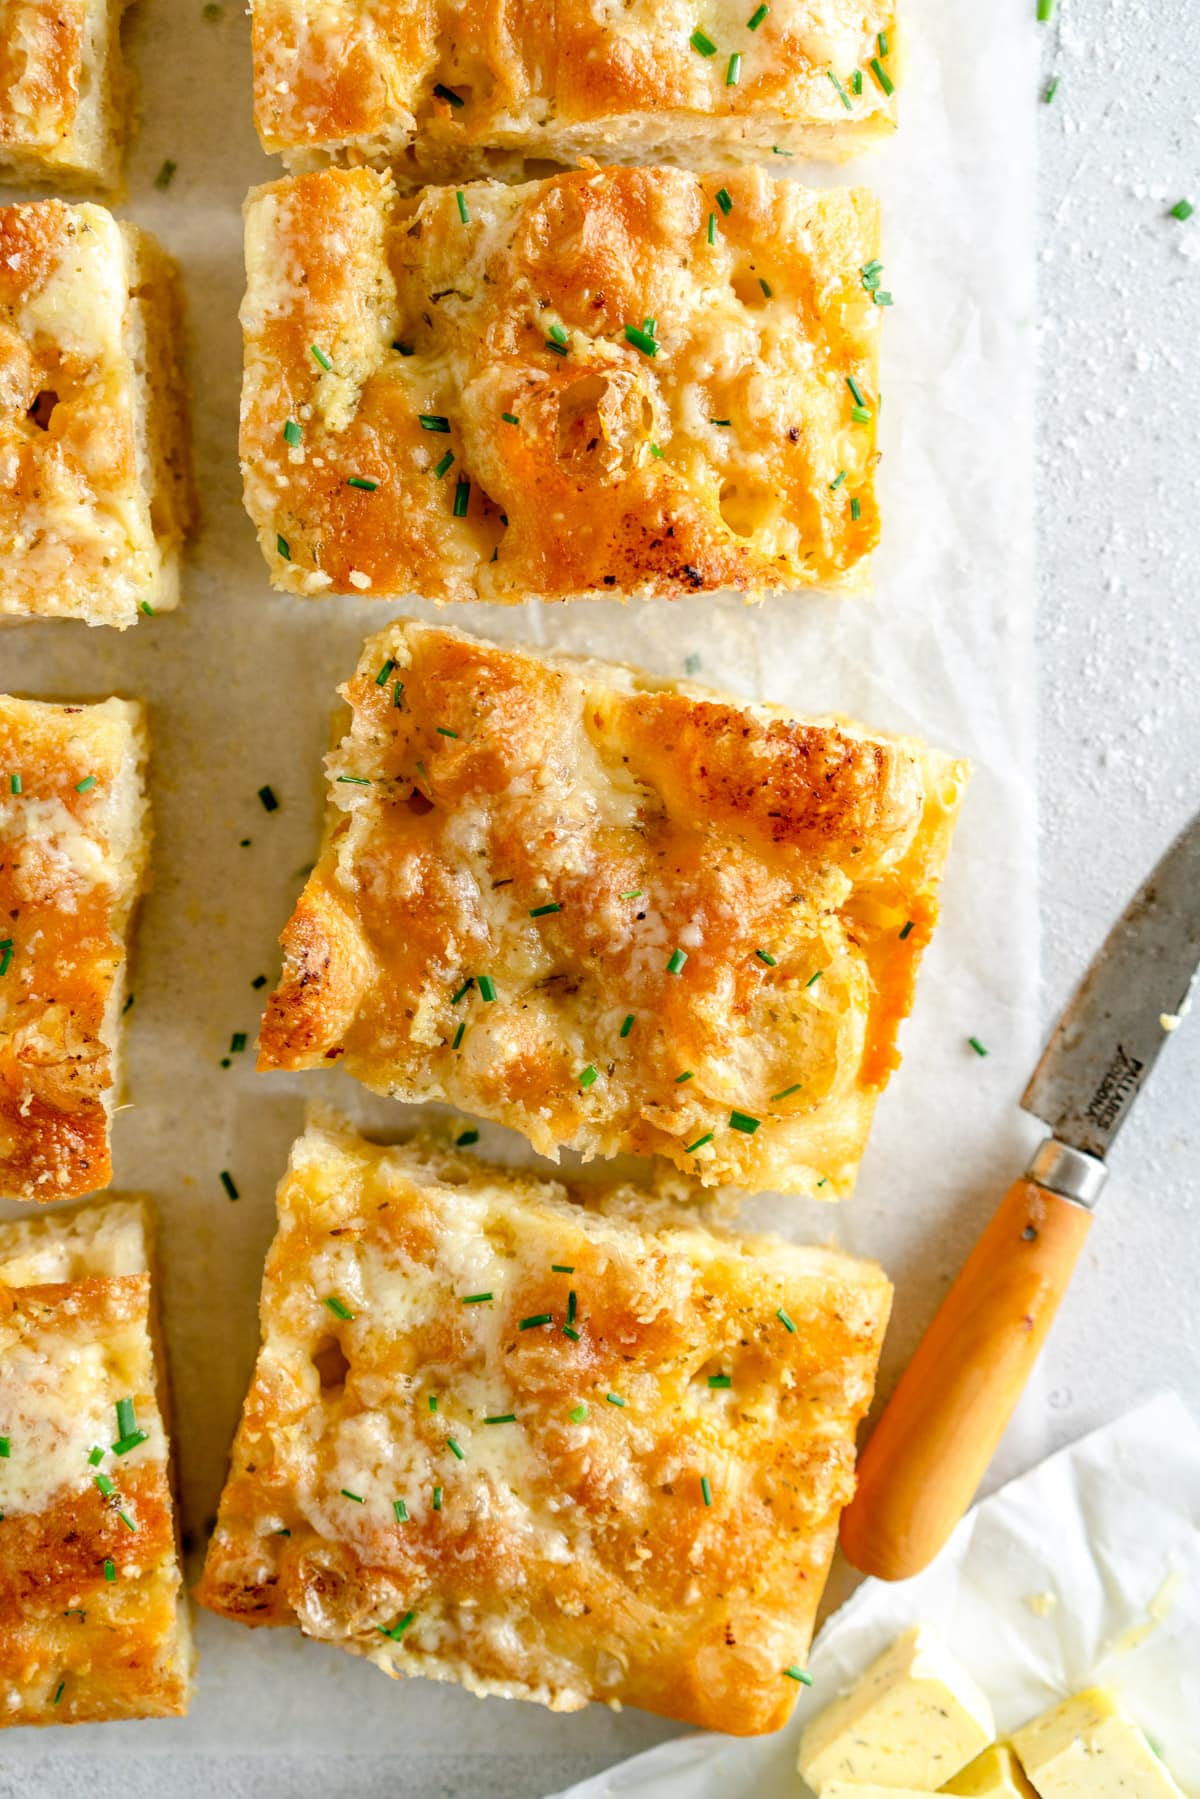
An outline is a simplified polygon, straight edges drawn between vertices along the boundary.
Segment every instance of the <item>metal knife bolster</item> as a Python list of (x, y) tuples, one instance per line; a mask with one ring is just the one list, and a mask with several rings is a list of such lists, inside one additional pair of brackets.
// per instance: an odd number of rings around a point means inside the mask
[(1025, 1178), (1066, 1200), (1089, 1210), (1097, 1203), (1108, 1177), (1108, 1170), (1104, 1161), (1049, 1136), (1036, 1150), (1025, 1171)]

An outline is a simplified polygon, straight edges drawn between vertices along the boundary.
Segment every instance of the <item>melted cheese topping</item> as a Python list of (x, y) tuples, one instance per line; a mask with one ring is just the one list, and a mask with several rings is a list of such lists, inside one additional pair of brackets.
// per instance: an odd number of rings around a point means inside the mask
[(148, 809), (143, 783), (147, 745), (143, 707), (116, 699), (85, 707), (0, 698), (0, 964), (0, 1195), (49, 1201), (96, 1190), (110, 1179), (109, 1118), (115, 1088), (127, 934), (148, 859)]
[(0, 0), (0, 172), (6, 179), (70, 189), (81, 186), (110, 188), (118, 181), (127, 86), (120, 56), (120, 17), (128, 0)]
[(331, 808), (325, 846), (283, 937), (286, 963), (260, 1038), (263, 1068), (325, 1067), (335, 1059), (373, 1088), (407, 1100), (440, 1098), (521, 1130), (541, 1153), (664, 1155), (705, 1183), (840, 1196), (851, 1188), (877, 1096), (898, 1058), (894, 1042), (936, 914), (936, 888), (967, 770), (921, 745), (673, 687), (616, 665), (532, 656), (450, 632), (402, 622), (369, 641), (348, 689), (354, 721), (329, 761)]
[(187, 462), (181, 421), (182, 389), (171, 325), (175, 309), (173, 268), (144, 233), (118, 223), (101, 207), (49, 201), (0, 209), (0, 617), (62, 616), (125, 627), (137, 621), (143, 602), (160, 612), (178, 602), (178, 551), (187, 522)]
[[(527, 159), (648, 161), (669, 145), (681, 160), (714, 168), (740, 156), (774, 152), (843, 155), (892, 130), (901, 57), (894, 0), (774, 0), (752, 30), (744, 0), (710, 0), (699, 13), (689, 0), (489, 0), (473, 5), (444, 0), (416, 9), (409, 0), (252, 0), (256, 121), (264, 145), (300, 168), (331, 158), (394, 164), (424, 179), (451, 179), (490, 167), (514, 175)], [(701, 26), (710, 52), (692, 37)]]
[[(8, 1452), (0, 1458), (0, 1694), (0, 1726), (172, 1714), (186, 1709), (191, 1671), (186, 1611), (174, 1535), (166, 1436), (160, 1410), (144, 1207), (126, 1199), (32, 1222), (0, 1223), (0, 1430)], [(145, 1438), (117, 1456), (113, 1447), (123, 1433), (117, 1407), (121, 1400), (133, 1401), (135, 1427)]]
[(796, 1694), (779, 1670), (804, 1658), (842, 1507), (853, 1488), (854, 1427), (869, 1404), (891, 1291), (875, 1266), (765, 1238), (717, 1233), (654, 1195), (625, 1190), (581, 1197), (556, 1183), (487, 1167), (424, 1142), (381, 1150), (332, 1120), (313, 1125), (294, 1148), (262, 1291), (263, 1342), (199, 1596), (208, 1607), (253, 1622), (288, 1623), (369, 1657), (388, 1672), (420, 1674), (572, 1709), (595, 1697), (745, 1734), (779, 1727)]
[[(878, 251), (877, 202), (863, 190), (809, 191), (750, 170), (707, 179), (673, 170), (583, 170), (513, 189), (493, 182), (399, 201), (389, 178), (363, 171), (309, 176), (257, 190), (248, 204), (242, 452), (246, 502), (277, 587), (312, 596), (332, 590), (510, 602), (591, 594), (676, 596), (730, 587), (745, 591), (858, 586), (879, 531), (874, 486), (879, 308), (861, 276)], [(288, 419), (302, 431), (299, 444), (283, 435)]]

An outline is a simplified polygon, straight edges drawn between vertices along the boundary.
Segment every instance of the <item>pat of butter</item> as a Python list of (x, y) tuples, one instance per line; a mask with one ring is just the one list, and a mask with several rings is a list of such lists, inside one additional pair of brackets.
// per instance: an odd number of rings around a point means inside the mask
[(998, 1743), (990, 1746), (944, 1785), (943, 1792), (962, 1796), (966, 1799), (1034, 1799), (1034, 1790), (1025, 1775), (1011, 1746), (1006, 1743)]
[(1181, 1791), (1138, 1727), (1123, 1711), (1111, 1692), (1092, 1688), (1065, 1701), (1013, 1734), (1013, 1747), (1041, 1799), (1182, 1799)]
[(990, 1707), (982, 1691), (931, 1631), (921, 1626), (905, 1634), (869, 1668), (857, 1685), (816, 1717), (803, 1732), (798, 1768), (805, 1781), (820, 1795), (834, 1782), (935, 1792), (994, 1740), (995, 1729)]

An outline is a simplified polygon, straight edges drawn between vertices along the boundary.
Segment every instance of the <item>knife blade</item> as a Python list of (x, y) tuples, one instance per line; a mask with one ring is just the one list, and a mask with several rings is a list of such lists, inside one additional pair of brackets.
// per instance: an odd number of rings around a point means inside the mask
[(1171, 1030), (1185, 1009), (1200, 963), (1200, 817), (1198, 813), (1173, 842), (1113, 927), (1059, 1021), (1021, 1099), (1022, 1107), (1043, 1121), (1061, 1145), (1103, 1161), (1125, 1121)]
[(1189, 994), (1200, 960), (1200, 814), (1178, 836), (1111, 931), (1050, 1039), (1021, 1103), (1052, 1131), (997, 1209), (923, 1336), (860, 1459), (857, 1494), (841, 1520), (841, 1544), (849, 1562), (864, 1572), (888, 1579), (906, 1579), (928, 1564), (969, 1504), (1028, 1378), (1088, 1239), (1094, 1205), (1107, 1176), (1106, 1157)]

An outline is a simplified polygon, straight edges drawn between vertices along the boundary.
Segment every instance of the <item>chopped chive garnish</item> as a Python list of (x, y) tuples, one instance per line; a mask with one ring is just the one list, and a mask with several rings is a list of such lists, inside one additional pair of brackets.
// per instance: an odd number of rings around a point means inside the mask
[(148, 1440), (148, 1433), (141, 1429), (137, 1429), (125, 1435), (112, 1445), (112, 1450), (115, 1455), (122, 1457)]
[(117, 1516), (127, 1529), (132, 1533), (136, 1534), (137, 1526), (125, 1511), (118, 1509)]
[(106, 1558), (103, 1564), (103, 1571), (105, 1582), (114, 1582), (116, 1578), (116, 1571), (115, 1564), (112, 1559)]
[(9, 1436), (0, 1436), (0, 1459), (9, 1459), (11, 1455), (11, 1446)]
[(503, 421), (513, 426), (518, 426), (520, 421), (518, 416), (509, 412), (502, 412), (500, 415)]
[(714, 245), (716, 241), (717, 229), (717, 220), (715, 212), (710, 212), (708, 216), (707, 229), (707, 240), (710, 245)]
[(618, 896), (624, 900), (632, 900), (642, 897), (644, 889), (634, 889), (622, 893)]
[(870, 409), (861, 405), (857, 405), (851, 408), (851, 417), (854, 423), (864, 424), (870, 422), (872, 415)]
[(467, 516), (471, 489), (471, 483), (468, 477), (460, 476), (457, 481), (455, 490), (453, 506), (453, 516), (457, 518), (463, 518)]
[(483, 1423), (486, 1425), (498, 1425), (516, 1422), (516, 1416), (513, 1412), (508, 1414), (484, 1416)]
[(177, 163), (170, 159), (165, 159), (161, 165), (154, 182), (155, 187), (161, 190), (165, 190), (170, 186), (177, 171)]
[(694, 1078), (694, 1071), (689, 1070), (681, 1073), (675, 1077), (675, 1084), (683, 1084)]
[(106, 1498), (112, 1496), (116, 1490), (115, 1483), (107, 1476), (103, 1474), (97, 1474), (94, 1478), (94, 1484), (102, 1496)]
[(1047, 83), (1042, 95), (1042, 100), (1044, 104), (1050, 104), (1054, 99), (1060, 84), (1060, 77), (1056, 75)]
[(457, 1006), (474, 984), (475, 977), (471, 976), (466, 980), (452, 997), (450, 1002), (452, 1006)]
[(861, 501), (856, 497), (851, 498), (850, 512), (851, 520), (857, 522), (861, 516)]
[(819, 969), (812, 974), (805, 984), (806, 989), (813, 987), (821, 977), (823, 970)]
[(789, 1086), (777, 1093), (771, 1096), (772, 1104), (788, 1097), (799, 1091), (804, 1083), (798, 1081)]
[(777, 959), (772, 956), (769, 952), (761, 948), (756, 948), (754, 955), (768, 967), (773, 967), (777, 966)]
[(624, 328), (624, 336), (629, 343), (649, 357), (657, 356), (659, 346), (657, 340), (641, 327), (627, 324)]
[(416, 1615), (412, 1610), (403, 1616), (391, 1628), (377, 1627), (378, 1632), (390, 1640), (398, 1641), (412, 1624)]
[(442, 1500), (443, 1490), (441, 1486), (435, 1486), (433, 1490), (432, 1509), (436, 1512), (440, 1512), (442, 1508)]
[(866, 400), (854, 377), (847, 374), (845, 379), (847, 387), (857, 405), (861, 407), (866, 407)]
[(489, 975), (479, 975), (478, 980), (478, 988), (481, 999), (486, 1003), (494, 1002), (496, 998), (496, 992), (493, 980)]
[(470, 1129), (462, 1131), (455, 1141), (455, 1146), (460, 1148), (470, 1146), (479, 1141), (479, 1131), (474, 1129)]
[(580, 1333), (578, 1329), (571, 1325), (565, 1325), (562, 1328), (562, 1334), (566, 1336), (571, 1340), (577, 1342), (580, 1340)]
[(243, 1032), (235, 1032), (231, 1034), (230, 1049), (230, 1054), (237, 1054), (245, 1051), (247, 1044), (247, 1034)]
[(396, 1522), (401, 1523), (409, 1521), (409, 1516), (406, 1504), (403, 1499), (397, 1499), (393, 1501), (393, 1511)]
[(464, 1020), (458, 1025), (452, 1044), (452, 1049), (457, 1051), (461, 1045), (466, 1029), (466, 1024)]
[(544, 342), (544, 348), (560, 357), (565, 358), (568, 354), (568, 346), (557, 342), (551, 338), (547, 338)]
[(341, 1495), (354, 1502), (361, 1504), (365, 1503), (363, 1496), (357, 1494), (347, 1489), (340, 1489)]
[(782, 157), (792, 157), (794, 152), (776, 145), (772, 145), (772, 153)]
[(332, 362), (324, 351), (317, 344), (310, 344), (310, 352), (320, 367), (327, 372), (331, 372), (333, 367)]
[(575, 1324), (577, 1313), (577, 1294), (573, 1289), (568, 1292), (567, 1322), (571, 1324)]
[(622, 1023), (619, 1034), (622, 1039), (626, 1038), (633, 1028), (635, 1021), (635, 1015), (630, 1014), (625, 1017)]
[(452, 729), (447, 727), (437, 726), (437, 733), (451, 739), (458, 739), (460, 734)]
[(93, 775), (88, 775), (75, 785), (75, 792), (82, 794), (87, 792), (97, 785), (97, 778)]
[(420, 425), (426, 431), (438, 433), (449, 433), (451, 428), (449, 418), (443, 415), (422, 414), (418, 415)]
[(561, 904), (557, 902), (550, 902), (529, 910), (530, 918), (537, 918), (559, 912), (563, 909)]
[(682, 970), (688, 959), (688, 953), (677, 947), (672, 953), (666, 965), (667, 972), (673, 975), (678, 975)]
[(657, 322), (654, 317), (648, 316), (643, 319), (643, 329), (652, 337), (656, 336), (657, 326)]
[(846, 480), (847, 474), (847, 470), (841, 469), (832, 482), (829, 483), (829, 491), (836, 492)]
[(97, 1467), (103, 1459), (105, 1451), (99, 1446), (94, 1446), (90, 1452), (87, 1459), (90, 1466)]
[(14, 944), (12, 939), (0, 940), (0, 976), (6, 974), (12, 961), (14, 953)]
[(714, 56), (717, 52), (717, 47), (714, 43), (701, 28), (697, 27), (693, 32), (689, 40), (691, 45), (698, 53), (707, 58)]
[(437, 1394), (429, 1394), (427, 1402), (429, 1413), (437, 1413), (439, 1403)]
[(648, 447), (651, 456), (657, 459), (662, 459), (664, 454), (662, 450), (657, 444), (651, 443)]
[(375, 492), (379, 485), (376, 481), (357, 476), (347, 477), (346, 485), (366, 492)]
[(60, 1680), (52, 1701), (53, 1705), (57, 1706), (61, 1699), (65, 1686), (65, 1681)]
[(694, 1153), (714, 1140), (714, 1134), (711, 1130), (696, 1139), (692, 1144), (685, 1147), (685, 1153), (690, 1154)]
[(742, 56), (741, 52), (734, 52), (730, 57), (728, 62), (725, 80), (725, 85), (729, 86), (738, 85), (740, 78)]
[(233, 1178), (226, 1169), (220, 1172), (220, 1181), (229, 1199), (234, 1202), (239, 1199), (240, 1195)]
[(336, 1316), (344, 1321), (352, 1321), (355, 1315), (337, 1295), (329, 1295), (324, 1298), (323, 1304)]
[(978, 1056), (983, 1057), (987, 1056), (989, 1052), (976, 1036), (970, 1036), (967, 1040), (969, 1045)]
[(270, 785), (265, 785), (258, 790), (258, 796), (265, 811), (270, 813), (279, 808), (279, 800)]
[(394, 659), (388, 657), (381, 666), (375, 678), (375, 684), (380, 687), (385, 686), (396, 666)]
[(461, 1303), (468, 1305), (487, 1303), (494, 1301), (494, 1293), (491, 1291), (487, 1291), (464, 1296)]
[(445, 475), (453, 464), (455, 459), (452, 452), (447, 451), (434, 466), (433, 473), (435, 478), (440, 479)]
[(726, 188), (722, 187), (717, 191), (716, 199), (723, 215), (727, 216), (733, 211), (733, 200)]
[(807, 1686), (811, 1686), (814, 1678), (807, 1672), (794, 1665), (783, 1669), (784, 1676)]
[(586, 1089), (591, 1087), (598, 1077), (598, 1073), (594, 1065), (589, 1065), (579, 1072), (577, 1079), (578, 1085), (582, 1088)]
[(519, 1329), (523, 1331), (540, 1327), (553, 1322), (553, 1316), (549, 1313), (530, 1315), (519, 1322)]
[(568, 345), (570, 341), (569, 333), (561, 324), (555, 323), (549, 327), (549, 337), (560, 346)]
[(889, 44), (886, 32), (880, 31), (877, 36), (877, 46), (880, 57), (886, 57), (889, 53)]
[(575, 1265), (555, 1264), (551, 1264), (551, 1271), (557, 1273), (569, 1274), (575, 1272)]
[(613, 1392), (609, 1392), (606, 1395), (606, 1402), (617, 1407), (624, 1408), (626, 1404), (625, 1399)]
[(432, 91), (435, 95), (456, 107), (461, 107), (465, 105), (464, 99), (443, 83), (436, 83)]
[[(871, 58), (869, 66), (878, 84), (885, 95), (890, 97), (894, 92), (894, 85), (879, 59)], [(1039, 17), (1043, 16), (1040, 8), (1044, 6), (1052, 6), (1054, 0), (1039, 0)]]
[(470, 216), (465, 196), (462, 190), (456, 190), (456, 202), (460, 220), (464, 225), (470, 223)]
[(708, 1385), (710, 1389), (730, 1389), (732, 1385), (732, 1377), (727, 1374), (717, 1374), (708, 1376)]
[(845, 109), (849, 111), (853, 109), (850, 99), (837, 75), (831, 68), (826, 71), (829, 79), (837, 92)]
[(731, 1113), (729, 1121), (730, 1127), (747, 1135), (753, 1135), (760, 1126), (761, 1121), (753, 1116), (741, 1112), (735, 1109)]
[(465, 1460), (465, 1452), (453, 1437), (447, 1437), (446, 1441), (446, 1445), (458, 1460)]
[(707, 1476), (702, 1476), (700, 1483), (702, 1496), (704, 1505), (708, 1508), (712, 1503), (712, 1497), (710, 1484)]
[(568, 1414), (571, 1421), (575, 1423), (580, 1423), (584, 1421), (588, 1414), (588, 1409), (586, 1403), (581, 1402), (570, 1410)]
[(276, 546), (277, 552), (282, 559), (290, 562), (291, 558), (290, 549), (288, 542), (282, 535), (277, 533), (276, 538)]
[(756, 31), (769, 14), (769, 6), (765, 3), (759, 5), (747, 21), (747, 28), (752, 31)]
[(851, 77), (851, 87), (852, 91), (856, 96), (860, 96), (863, 91), (863, 78), (861, 69), (855, 69)]
[(303, 432), (301, 425), (296, 420), (289, 418), (283, 428), (283, 436), (286, 443), (293, 448), (302, 442)]
[(393, 687), (392, 703), (393, 709), (403, 709), (405, 686), (403, 682), (397, 681)]
[(137, 1427), (134, 1402), (129, 1396), (116, 1401), (117, 1433), (120, 1438), (132, 1433)]
[(790, 1334), (795, 1334), (797, 1329), (796, 1325), (785, 1310), (782, 1307), (777, 1309), (776, 1316)]
[(727, 418), (712, 418), (708, 421), (712, 426), (720, 428), (729, 428), (732, 424), (732, 420)]
[(20, 795), (22, 792), (22, 777), (20, 773), (13, 773), (10, 776), (9, 786), (11, 795)]
[(341, 784), (368, 785), (373, 784), (370, 778), (346, 774), (342, 774), (337, 777), (337, 782)]
[(760, 288), (765, 298), (769, 299), (773, 297), (773, 290), (765, 278), (759, 277), (759, 282)]
[(908, 937), (914, 928), (914, 921), (910, 919), (905, 924), (899, 933), (899, 939), (902, 941)]
[(1181, 222), (1185, 221), (1191, 217), (1195, 210), (1194, 205), (1185, 198), (1179, 200), (1170, 210), (1169, 216)]

